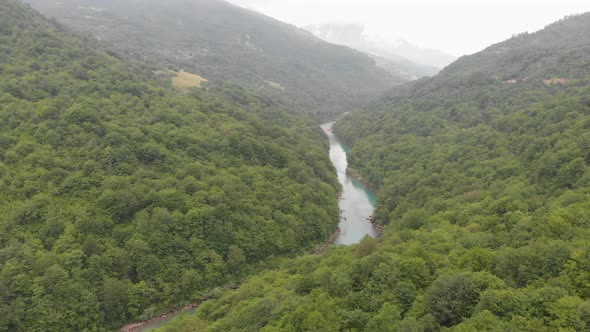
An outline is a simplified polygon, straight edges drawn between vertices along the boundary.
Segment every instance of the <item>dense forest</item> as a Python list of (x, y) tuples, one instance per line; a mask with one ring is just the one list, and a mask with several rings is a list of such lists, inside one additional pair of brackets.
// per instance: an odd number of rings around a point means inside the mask
[(302, 253), (330, 236), (338, 221), (337, 193), (339, 185), (327, 155), (327, 141), (315, 123), (281, 110), (275, 103), (232, 84), (180, 92), (153, 73), (161, 68), (145, 63), (124, 61), (114, 52), (90, 39), (81, 39), (54, 21), (48, 21), (18, 0), (0, 1), (0, 212), (0, 331), (110, 331), (126, 322), (147, 317), (197, 299), (221, 286), (235, 283), (276, 256)]
[(376, 61), (368, 55), (344, 46), (334, 45), (323, 41), (306, 31), (255, 12), (235, 6), (223, 0), (64, 0), (60, 1), (26, 0), (45, 15), (56, 18), (68, 26), (113, 44), (123, 54), (151, 60), (165, 67), (184, 70), (198, 74), (214, 82), (232, 81), (251, 88), (263, 95), (279, 101), (291, 109), (324, 120), (330, 120), (338, 115), (362, 106), (379, 96), (394, 84), (403, 82), (407, 79), (401, 75), (391, 76), (388, 71), (377, 66)]
[(385, 225), (385, 235), (378, 240), (366, 238), (354, 247), (335, 247), (323, 256), (306, 256), (284, 263), (281, 268), (256, 275), (236, 291), (228, 291), (202, 305), (194, 315), (185, 314), (160, 331), (426, 331), (590, 331), (590, 56), (590, 13), (562, 20), (537, 33), (519, 35), (474, 55), (462, 58), (434, 78), (421, 80), (397, 90), (360, 112), (351, 113), (336, 123), (335, 132), (351, 145), (350, 164), (361, 175), (380, 189), (375, 221)]

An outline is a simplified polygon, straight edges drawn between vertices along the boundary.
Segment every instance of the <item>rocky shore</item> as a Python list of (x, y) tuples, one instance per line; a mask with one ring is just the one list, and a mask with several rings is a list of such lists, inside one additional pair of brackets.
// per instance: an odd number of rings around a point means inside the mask
[(314, 255), (319, 255), (323, 253), (327, 248), (333, 244), (339, 235), (341, 231), (340, 228), (337, 228), (330, 238), (314, 249), (312, 253)]
[(378, 189), (377, 186), (376, 186), (367, 180), (363, 179), (358, 172), (353, 169), (349, 167), (348, 167), (346, 171), (347, 175), (348, 175), (354, 178), (375, 192), (378, 193)]

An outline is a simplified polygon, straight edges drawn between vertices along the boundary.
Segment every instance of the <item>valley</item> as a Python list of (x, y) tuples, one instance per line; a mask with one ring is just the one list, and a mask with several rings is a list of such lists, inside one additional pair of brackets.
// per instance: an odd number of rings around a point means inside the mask
[[(0, 10), (0, 331), (112, 331), (137, 321), (156, 331), (332, 332), (391, 331), (443, 332), (506, 331), (547, 332), (590, 330), (590, 42), (590, 13), (567, 16), (535, 32), (517, 34), (471, 55), (462, 56), (435, 75), (414, 80), (413, 68), (438, 71), (411, 63), (402, 68), (393, 60), (387, 72), (369, 54), (324, 42), (308, 32), (247, 9), (219, 0), (85, 0), (39, 1), (2, 0)], [(430, 50), (430, 57), (450, 58)]]
[[(348, 163), (361, 176), (379, 188), (375, 214), (376, 222), (385, 226), (384, 236), (376, 240), (367, 236), (354, 246), (336, 246), (319, 257), (303, 256), (285, 263), (281, 269), (264, 272), (252, 277), (236, 291), (229, 291), (203, 304), (194, 316), (180, 316), (160, 331), (178, 331), (196, 329), (207, 331), (301, 331), (310, 330), (333, 331), (583, 331), (590, 326), (590, 293), (587, 281), (590, 274), (590, 166), (590, 101), (590, 57), (586, 51), (590, 44), (590, 14), (582, 14), (556, 22), (535, 33), (519, 35), (472, 55), (459, 59), (433, 78), (418, 80), (393, 91), (359, 111), (349, 113), (333, 125), (333, 132), (350, 148)], [(505, 84), (513, 77), (527, 77), (516, 84)]]
[[(321, 254), (334, 245), (351, 245), (359, 243), (366, 235), (374, 238), (378, 236), (378, 232), (371, 223), (369, 218), (373, 213), (377, 197), (376, 192), (351, 175), (347, 171), (348, 164), (346, 155), (350, 149), (342, 144), (332, 132), (334, 121), (320, 125), (322, 129), (329, 138), (330, 146), (329, 155), (334, 166), (340, 183), (342, 187), (339, 199), (340, 215), (340, 221), (337, 232), (318, 250), (313, 251)], [(180, 310), (175, 310), (164, 314), (156, 319), (129, 324), (122, 328), (121, 332), (147, 332), (163, 326), (179, 314), (188, 315), (194, 315), (198, 307), (191, 305)]]

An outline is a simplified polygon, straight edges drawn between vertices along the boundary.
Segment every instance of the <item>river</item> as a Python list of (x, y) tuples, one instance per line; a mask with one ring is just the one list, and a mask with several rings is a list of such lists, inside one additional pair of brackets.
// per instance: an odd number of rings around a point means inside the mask
[[(336, 169), (338, 178), (343, 190), (339, 205), (341, 212), (341, 219), (339, 224), (340, 232), (334, 242), (334, 244), (341, 245), (349, 245), (358, 243), (364, 236), (369, 235), (373, 237), (377, 237), (377, 232), (367, 218), (373, 213), (377, 198), (375, 192), (353, 177), (348, 175), (346, 172), (348, 165), (346, 153), (350, 150), (347, 146), (340, 142), (337, 137), (333, 134), (332, 129), (334, 122), (329, 122), (320, 126), (329, 138), (330, 146), (329, 155), (332, 162)], [(147, 332), (168, 323), (170, 319), (174, 318), (177, 313), (172, 313), (164, 318), (138, 324), (138, 326), (124, 330), (131, 332)], [(196, 309), (192, 309), (188, 312), (194, 313)]]
[(361, 239), (367, 235), (377, 237), (377, 232), (371, 223), (366, 219), (373, 213), (377, 198), (376, 193), (355, 178), (347, 174), (346, 170), (348, 166), (347, 157), (348, 147), (344, 144), (333, 134), (332, 129), (334, 122), (330, 122), (321, 125), (321, 127), (328, 137), (330, 144), (329, 156), (336, 169), (339, 182), (342, 186), (342, 196), (339, 202), (341, 213), (341, 219), (339, 224), (340, 232), (334, 243), (342, 245), (348, 245), (358, 243)]

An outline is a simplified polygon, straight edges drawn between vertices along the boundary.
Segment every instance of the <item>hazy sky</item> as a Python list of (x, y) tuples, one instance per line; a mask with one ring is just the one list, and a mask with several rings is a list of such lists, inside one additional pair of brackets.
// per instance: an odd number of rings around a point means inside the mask
[(526, 31), (531, 32), (538, 30), (550, 23), (571, 14), (590, 11), (590, 0), (411, 0), (228, 0), (232, 3), (258, 11), (278, 19), (301, 27), (306, 25), (331, 22), (358, 22), (365, 25), (367, 34), (373, 39), (393, 41), (397, 39), (405, 39), (419, 46), (439, 49), (458, 56), (478, 51), (492, 44), (506, 39), (515, 34)]

